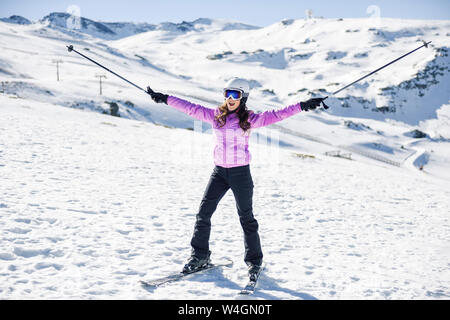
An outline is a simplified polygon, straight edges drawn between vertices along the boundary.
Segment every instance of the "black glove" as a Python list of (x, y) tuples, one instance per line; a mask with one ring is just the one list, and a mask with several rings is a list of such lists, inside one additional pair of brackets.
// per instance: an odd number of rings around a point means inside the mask
[[(302, 111), (306, 111), (313, 110), (320, 106), (321, 103), (323, 102), (324, 98), (313, 98), (304, 102), (300, 102), (301, 107)], [(325, 107), (325, 104), (324, 105)]]
[(147, 92), (151, 97), (154, 102), (159, 103), (163, 103), (167, 104), (167, 101), (168, 95), (157, 92), (154, 92), (148, 85), (147, 90)]

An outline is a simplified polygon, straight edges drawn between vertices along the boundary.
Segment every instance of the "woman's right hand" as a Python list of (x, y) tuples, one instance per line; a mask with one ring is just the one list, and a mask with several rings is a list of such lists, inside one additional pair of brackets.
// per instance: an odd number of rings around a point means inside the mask
[(147, 92), (151, 97), (154, 102), (159, 103), (163, 103), (167, 104), (167, 101), (168, 95), (157, 92), (154, 92), (148, 85), (147, 90)]

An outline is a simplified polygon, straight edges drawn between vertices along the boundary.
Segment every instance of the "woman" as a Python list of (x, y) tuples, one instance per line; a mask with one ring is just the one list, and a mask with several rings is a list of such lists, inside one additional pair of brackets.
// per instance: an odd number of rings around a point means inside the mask
[(249, 95), (249, 84), (245, 79), (234, 78), (228, 82), (224, 89), (224, 103), (216, 109), (211, 109), (171, 96), (155, 92), (148, 86), (147, 91), (156, 103), (165, 103), (199, 120), (212, 124), (216, 140), (216, 145), (214, 151), (214, 159), (215, 167), (212, 173), (205, 191), (197, 214), (193, 237), (191, 241), (192, 251), (191, 257), (183, 269), (184, 273), (192, 272), (204, 266), (210, 262), (209, 240), (211, 228), (210, 220), (219, 202), (230, 188), (233, 192), (241, 225), (244, 233), (245, 256), (244, 260), (249, 268), (249, 276), (257, 274), (261, 266), (263, 257), (258, 230), (258, 224), (253, 214), (252, 204), (253, 190), (253, 183), (249, 165), (251, 158), (248, 148), (250, 129), (264, 127), (294, 115), (302, 111), (306, 111), (317, 108), (324, 99), (316, 98), (277, 110), (255, 113), (247, 109), (246, 103)]

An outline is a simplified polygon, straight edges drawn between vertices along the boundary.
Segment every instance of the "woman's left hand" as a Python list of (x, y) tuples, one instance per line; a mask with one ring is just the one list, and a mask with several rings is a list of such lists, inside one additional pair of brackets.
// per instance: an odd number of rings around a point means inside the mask
[(302, 111), (306, 111), (313, 110), (320, 106), (321, 103), (323, 102), (324, 98), (313, 98), (304, 102), (300, 102), (300, 104)]

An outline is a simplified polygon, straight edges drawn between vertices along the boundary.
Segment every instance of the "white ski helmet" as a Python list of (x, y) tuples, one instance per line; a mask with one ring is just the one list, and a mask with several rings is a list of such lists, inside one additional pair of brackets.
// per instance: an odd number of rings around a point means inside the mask
[(224, 88), (224, 92), (227, 90), (237, 90), (242, 91), (242, 94), (243, 98), (248, 98), (250, 89), (249, 84), (245, 79), (239, 78), (233, 78), (227, 82)]

